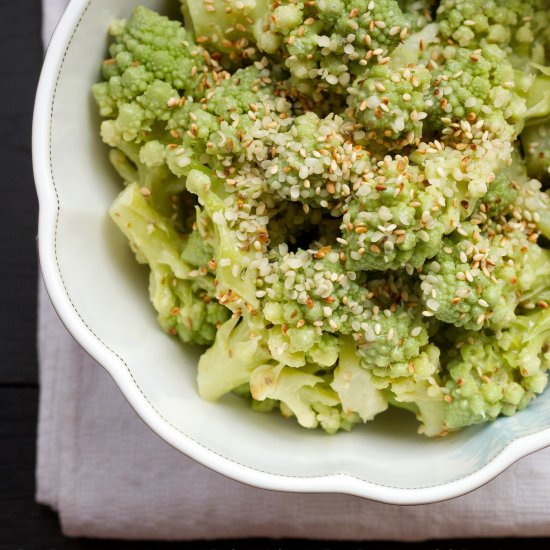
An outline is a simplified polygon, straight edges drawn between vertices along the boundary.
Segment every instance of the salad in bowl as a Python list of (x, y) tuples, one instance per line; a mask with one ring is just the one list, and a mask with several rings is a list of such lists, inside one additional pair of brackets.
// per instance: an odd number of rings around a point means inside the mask
[(234, 479), (269, 489), (308, 492), (341, 492), (398, 504), (424, 503), (454, 497), (481, 486), (521, 457), (550, 444), (550, 393), (546, 391), (550, 330), (548, 193), (550, 96), (548, 14), (545, 1), (464, 0), (280, 1), (72, 0), (48, 48), (37, 97), (33, 133), (33, 158), (40, 205), (39, 246), (42, 271), (53, 305), (74, 337), (111, 375), (137, 413), (164, 440), (201, 463)]
[(92, 90), (102, 116), (101, 135), (125, 187), (110, 209), (111, 216), (127, 237), (138, 261), (150, 266), (149, 292), (162, 329), (184, 342), (207, 346), (198, 364), (199, 395), (211, 401), (235, 391), (261, 412), (276, 409), (308, 429), (320, 427), (331, 434), (370, 420), (393, 405), (415, 413), (421, 434), (435, 436), (514, 413), (526, 407), (546, 387), (550, 336), (550, 253), (540, 241), (550, 238), (550, 201), (540, 182), (549, 176), (550, 96), (548, 17), (541, 0), (523, 4), (491, 2), (480, 19), (474, 2), (443, 1), (432, 16), (431, 3), (399, 3), (395, 0), (247, 3), (222, 0), (185, 0), (182, 6), (188, 25), (139, 6), (128, 18), (111, 22), (109, 55)]

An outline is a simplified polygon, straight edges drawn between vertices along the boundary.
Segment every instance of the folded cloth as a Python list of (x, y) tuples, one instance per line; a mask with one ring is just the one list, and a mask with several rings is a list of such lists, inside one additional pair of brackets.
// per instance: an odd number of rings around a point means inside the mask
[[(420, 540), (430, 538), (529, 536), (550, 536), (550, 449), (531, 455), (482, 488), (461, 498), (437, 504), (408, 507), (391, 506), (344, 495), (315, 495), (272, 492), (246, 486), (208, 470), (175, 450), (161, 440), (137, 417), (107, 373), (86, 354), (71, 337), (58, 319), (42, 285), (39, 290), (39, 318), (38, 339), (41, 390), (39, 413), (37, 473), (37, 500), (58, 510), (65, 535), (108, 538), (183, 540), (210, 538), (287, 537), (350, 540)], [(44, 36), (48, 37), (67, 0), (44, 0)]]
[(184, 539), (254, 537), (296, 537), (330, 539), (383, 539), (412, 540), (482, 536), (550, 536), (550, 449), (531, 455), (482, 488), (463, 497), (437, 504), (406, 507), (386, 505), (344, 495), (289, 494), (252, 488), (228, 479), (201, 466), (164, 443), (137, 417), (107, 373), (84, 352), (62, 326), (42, 286), (39, 292), (39, 345), (41, 388), (37, 475), (37, 500), (59, 511), (64, 534), (75, 536), (135, 539)]

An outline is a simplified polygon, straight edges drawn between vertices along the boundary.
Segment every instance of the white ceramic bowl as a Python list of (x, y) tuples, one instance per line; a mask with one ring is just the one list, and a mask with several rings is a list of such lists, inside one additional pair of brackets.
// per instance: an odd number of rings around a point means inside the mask
[(348, 493), (390, 503), (407, 504), (426, 503), (458, 496), (481, 486), (522, 457), (550, 444), (550, 391), (518, 415), (436, 441), (416, 435), (414, 419), (397, 411), (352, 432), (329, 437), (320, 431), (307, 431), (277, 416), (254, 413), (238, 398), (230, 396), (215, 404), (200, 400), (195, 384), (197, 352), (170, 339), (160, 330), (148, 299), (146, 272), (136, 264), (123, 237), (107, 216), (108, 207), (120, 188), (119, 179), (109, 166), (98, 132), (99, 119), (89, 89), (99, 77), (99, 67), (107, 46), (106, 28), (113, 18), (127, 16), (139, 2), (162, 11), (176, 3), (158, 0), (72, 0), (52, 39), (43, 68), (35, 107), (33, 147), (35, 175), (40, 204), (39, 251), (45, 283), (60, 317), (79, 343), (109, 372), (135, 410), (153, 430), (174, 447), (216, 471), (251, 485), (283, 491)]

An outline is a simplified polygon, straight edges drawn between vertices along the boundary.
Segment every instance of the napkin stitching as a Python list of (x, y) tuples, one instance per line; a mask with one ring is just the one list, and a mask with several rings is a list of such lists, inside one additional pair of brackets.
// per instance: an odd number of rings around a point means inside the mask
[[(454, 479), (450, 481), (429, 485), (404, 488), (376, 482), (345, 472), (338, 472), (334, 474), (315, 476), (285, 475), (267, 471), (247, 465), (228, 457), (208, 447), (187, 434), (166, 419), (148, 398), (134, 377), (126, 361), (91, 329), (80, 314), (73, 302), (65, 284), (60, 265), (57, 248), (57, 241), (60, 213), (60, 205), (59, 194), (55, 182), (53, 167), (52, 142), (53, 114), (59, 81), (69, 48), (90, 6), (92, 0), (88, 0), (86, 5), (65, 48), (65, 49), (55, 83), (50, 113), (49, 142), (49, 160), (50, 174), (56, 198), (57, 207), (55, 229), (54, 249), (57, 268), (66, 295), (74, 311), (83, 324), (93, 336), (125, 366), (134, 384), (146, 401), (157, 415), (169, 426), (196, 444), (219, 457), (245, 468), (273, 476), (285, 478), (310, 479), (321, 479), (336, 476), (344, 476), (377, 486), (410, 491), (432, 488), (451, 483), (467, 478), (485, 468), (507, 449), (511, 444), (524, 438), (545, 431), (546, 427), (515, 438), (511, 441), (483, 465), (473, 472)], [(505, 469), (513, 465), (511, 464)]]

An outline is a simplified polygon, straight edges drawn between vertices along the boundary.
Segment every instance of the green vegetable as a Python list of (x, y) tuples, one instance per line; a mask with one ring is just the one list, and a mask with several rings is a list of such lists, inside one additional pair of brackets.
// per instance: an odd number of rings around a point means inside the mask
[(423, 121), (426, 116), (426, 96), (428, 95), (431, 82), (430, 72), (424, 66), (395, 68), (392, 64), (374, 66), (365, 77), (360, 77), (353, 83), (352, 92), (348, 101), (355, 114), (355, 118), (368, 130), (367, 137), (370, 143), (374, 143), (388, 150), (404, 147), (415, 143), (422, 137)]
[(516, 295), (518, 274), (515, 265), (509, 263), (513, 255), (512, 242), (502, 245), (503, 235), (499, 233), (489, 236), (480, 232), (478, 226), (465, 223), (455, 232), (443, 240), (441, 251), (428, 263), (421, 277), (422, 299), (427, 311), (443, 322), (473, 330), (479, 330), (484, 326), (500, 327), (509, 324), (514, 318), (514, 311), (517, 305)]
[(521, 140), (525, 153), (527, 169), (531, 177), (536, 178), (542, 181), (547, 181), (550, 177), (550, 130), (547, 123), (539, 123), (528, 127), (521, 133)]
[(258, 367), (270, 359), (270, 353), (262, 338), (265, 333), (265, 327), (261, 320), (248, 317), (241, 320), (237, 317), (233, 317), (225, 322), (217, 332), (215, 342), (201, 357), (198, 368), (198, 386), (201, 397), (208, 400), (214, 400), (249, 381), (251, 373)]
[(125, 139), (143, 137), (156, 119), (167, 120), (170, 116), (171, 108), (184, 96), (192, 92), (198, 99), (212, 83), (210, 72), (218, 66), (200, 46), (194, 43), (192, 36), (179, 22), (170, 20), (144, 7), (139, 7), (134, 10), (131, 18), (114, 22), (109, 29), (114, 41), (109, 50), (111, 57), (103, 62), (102, 70), (105, 80), (93, 86), (93, 93), (99, 105), (101, 115), (116, 118), (118, 127), (125, 135)]
[(541, 57), (540, 49), (547, 44), (549, 38), (547, 32), (550, 18), (545, 0), (442, 0), (437, 10), (436, 20), (440, 25), (441, 33), (444, 38), (454, 40), (462, 47), (473, 49), (483, 44), (495, 44), (506, 47), (510, 54)]
[(320, 425), (327, 433), (334, 433), (340, 429), (349, 430), (352, 424), (357, 423), (358, 419), (357, 414), (342, 411), (338, 396), (326, 383), (323, 379), (319, 376), (280, 364), (274, 367), (266, 365), (255, 370), (251, 377), (251, 393), (253, 398), (259, 401), (267, 399), (273, 399), (280, 402), (281, 411), (285, 417), (295, 416), (300, 425), (306, 428), (314, 428)]
[(348, 338), (342, 338), (341, 349), (338, 366), (334, 371), (334, 376), (331, 386), (337, 393), (345, 412), (357, 413), (365, 423), (371, 419), (388, 408), (388, 402), (382, 391), (378, 389), (369, 370), (362, 368), (352, 340)]
[[(386, 57), (407, 34), (410, 23), (402, 12), (396, 0), (314, 0), (310, 2), (292, 2), (285, 0), (279, 3), (269, 4), (260, 0), (242, 3), (242, 8), (232, 9), (225, 17), (224, 2), (211, 3), (213, 10), (200, 0), (192, 0), (186, 3), (195, 29), (209, 41), (218, 47), (232, 59), (239, 59), (251, 40), (259, 51), (274, 56), (287, 67), (291, 75), (291, 81), (299, 93), (317, 98), (327, 91), (343, 94), (354, 75), (363, 71), (369, 62)], [(253, 47), (246, 55), (254, 56)]]
[(454, 46), (442, 48), (439, 56), (433, 56), (438, 64), (432, 71), (433, 104), (429, 113), (436, 125), (439, 119), (445, 126), (449, 120), (454, 122), (464, 120), (475, 122), (481, 118), (490, 121), (503, 119), (509, 122), (522, 121), (526, 115), (525, 101), (514, 92), (514, 82), (516, 74), (512, 65), (501, 48), (492, 43), (475, 50)]
[(389, 407), (403, 408), (416, 416), (420, 432), (431, 438), (519, 411), (546, 388), (550, 352), (550, 194), (543, 188), (550, 180), (550, 17), (545, 0), (399, 0), (223, 1), (181, 0), (186, 26), (143, 7), (111, 25), (109, 55), (101, 67), (102, 79), (92, 90), (102, 119), (100, 134), (124, 187), (109, 211), (141, 264), (149, 266), (149, 295), (162, 329), (184, 342), (206, 346), (198, 365), (198, 392), (212, 402), (231, 392), (248, 401), (253, 411), (277, 412), (304, 427), (334, 433), (374, 419)]
[(225, 216), (226, 205), (213, 187), (211, 179), (201, 171), (193, 170), (189, 175), (186, 184), (189, 191), (197, 195), (203, 210), (198, 209), (200, 220), (200, 232), (205, 241), (210, 244), (214, 252), (214, 260), (217, 265), (217, 292), (220, 301), (229, 307), (242, 306), (244, 302), (253, 308), (257, 307), (257, 302), (255, 286), (256, 272), (246, 260), (252, 261), (251, 257), (240, 249), (237, 241), (230, 229)]
[(135, 184), (130, 184), (119, 196), (111, 207), (110, 214), (121, 230), (127, 236), (139, 262), (147, 263), (151, 269), (149, 290), (152, 303), (157, 311), (160, 324), (170, 334), (177, 335), (184, 341), (207, 345), (211, 344), (214, 340), (218, 325), (227, 319), (229, 312), (216, 301), (210, 298), (214, 290), (214, 280), (212, 276), (198, 278), (191, 268), (181, 257), (181, 241), (167, 222), (154, 210)]
[(546, 348), (550, 327), (550, 314), (547, 309), (533, 314), (517, 316), (509, 325), (495, 336), (487, 333), (465, 333), (459, 341), (460, 346), (451, 357), (447, 366), (448, 374), (445, 387), (450, 390), (451, 401), (445, 414), (445, 421), (448, 429), (455, 429), (497, 418), (501, 414), (509, 416), (522, 409), (539, 393), (543, 391), (547, 383), (548, 356)]

